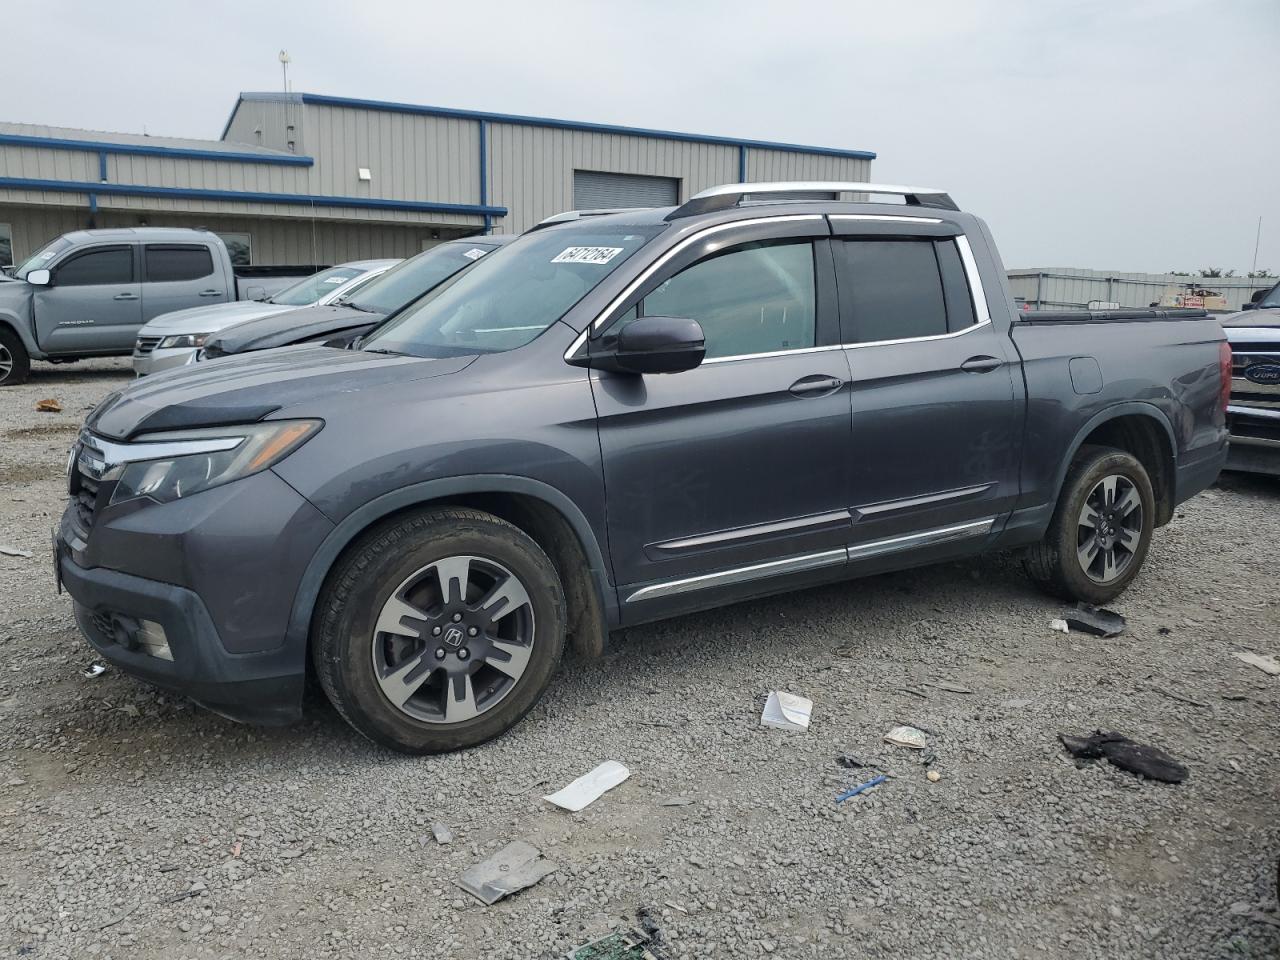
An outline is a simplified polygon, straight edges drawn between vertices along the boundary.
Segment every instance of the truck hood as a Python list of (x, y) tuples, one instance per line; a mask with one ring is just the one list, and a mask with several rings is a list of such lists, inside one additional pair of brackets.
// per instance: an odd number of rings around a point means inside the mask
[(304, 345), (210, 361), (196, 366), (179, 367), (135, 381), (132, 385), (104, 400), (85, 421), (90, 430), (108, 439), (125, 440), (142, 433), (255, 422), (279, 410), (302, 405), (299, 416), (315, 415), (305, 407), (309, 401), (327, 401), (339, 394), (349, 394), (393, 383), (405, 383), (457, 372), (471, 364), (476, 356), (430, 359)]
[(1239, 312), (1222, 318), (1220, 322), (1230, 339), (1232, 328), (1271, 328), (1280, 329), (1280, 308), (1267, 308)]
[(330, 334), (336, 335), (354, 327), (376, 324), (384, 318), (383, 314), (364, 311), (348, 306), (319, 306), (300, 308), (238, 324), (226, 330), (206, 343), (206, 348), (215, 355), (266, 349), (320, 338)]
[(157, 316), (140, 328), (138, 336), (155, 336), (208, 333), (224, 329), (231, 325), (266, 316), (298, 309), (294, 307), (255, 301), (237, 301), (175, 311)]

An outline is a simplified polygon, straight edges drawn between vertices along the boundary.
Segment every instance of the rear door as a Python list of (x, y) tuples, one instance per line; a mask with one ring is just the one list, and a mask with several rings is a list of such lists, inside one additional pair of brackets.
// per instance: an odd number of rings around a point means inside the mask
[(706, 360), (694, 370), (663, 376), (592, 372), (607, 493), (609, 547), (627, 618), (633, 622), (774, 587), (826, 576), (843, 568), (849, 521), (844, 502), (849, 480), (849, 369), (839, 339), (833, 268), (825, 220), (817, 216), (777, 219), (715, 232), (663, 267), (639, 289), (643, 298), (621, 306), (620, 324), (648, 314), (698, 319), (706, 338)]
[(1008, 346), (993, 328), (967, 240), (954, 228), (934, 222), (886, 224), (891, 218), (834, 217), (843, 337), (851, 370), (852, 468), (849, 501), (853, 522), (849, 560), (865, 566), (893, 565), (895, 555), (910, 551), (916, 559), (934, 559), (978, 550), (1011, 508), (1017, 493), (1019, 404), (1015, 400)]
[(132, 346), (136, 330), (141, 323), (141, 285), (138, 281), (135, 244), (107, 244), (74, 250), (53, 267), (50, 285), (35, 288), (33, 303), (37, 339), (42, 349), (59, 354), (76, 353), (127, 352)]
[(178, 310), (228, 301), (228, 286), (220, 275), (211, 249), (205, 244), (149, 243), (143, 247), (142, 319), (146, 322), (158, 315)]

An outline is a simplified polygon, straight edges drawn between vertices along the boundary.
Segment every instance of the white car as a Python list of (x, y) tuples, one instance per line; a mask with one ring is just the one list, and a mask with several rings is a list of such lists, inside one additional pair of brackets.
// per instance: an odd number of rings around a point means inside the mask
[(349, 262), (326, 269), (285, 288), (264, 301), (237, 301), (176, 311), (158, 316), (142, 326), (139, 330), (132, 357), (133, 370), (140, 377), (191, 362), (208, 337), (240, 323), (307, 306), (324, 306), (343, 301), (366, 283), (385, 272), (401, 261), (394, 259)]

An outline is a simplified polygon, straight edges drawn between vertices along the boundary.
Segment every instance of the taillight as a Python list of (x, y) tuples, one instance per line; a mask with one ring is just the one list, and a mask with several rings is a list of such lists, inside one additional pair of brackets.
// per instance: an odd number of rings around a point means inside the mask
[(1232, 374), (1232, 353), (1229, 343), (1225, 340), (1220, 342), (1219, 353), (1220, 379), (1220, 400), (1221, 408), (1225, 412), (1230, 401)]

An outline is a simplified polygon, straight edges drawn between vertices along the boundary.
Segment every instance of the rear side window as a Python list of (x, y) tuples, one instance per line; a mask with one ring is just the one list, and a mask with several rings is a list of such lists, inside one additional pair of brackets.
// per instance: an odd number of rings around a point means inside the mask
[(842, 282), (848, 285), (849, 294), (845, 302), (851, 305), (854, 340), (862, 343), (940, 335), (948, 332), (947, 313), (938, 259), (933, 240), (867, 240), (844, 241)]
[(192, 280), (211, 275), (214, 271), (212, 257), (208, 248), (201, 245), (147, 245), (145, 249), (145, 282), (167, 282)]
[(641, 301), (642, 316), (672, 316), (697, 320), (704, 331), (707, 358), (740, 356), (813, 347), (816, 339), (815, 279), (813, 246), (808, 240), (779, 243), (753, 243), (739, 246), (695, 263), (664, 282)]
[(95, 285), (133, 283), (133, 250), (127, 246), (95, 249), (72, 257), (57, 268), (55, 282), (59, 286)]

